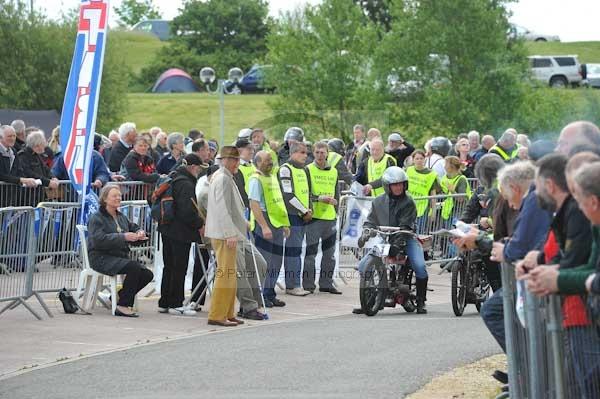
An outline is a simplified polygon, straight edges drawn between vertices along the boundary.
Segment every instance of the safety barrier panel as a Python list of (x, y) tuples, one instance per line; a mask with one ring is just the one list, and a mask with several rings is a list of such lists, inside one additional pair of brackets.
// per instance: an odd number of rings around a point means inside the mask
[[(35, 188), (28, 188), (4, 182), (0, 182), (0, 208), (20, 206), (28, 206), (35, 207), (42, 202), (54, 202), (71, 203), (80, 202), (80, 197), (77, 192), (73, 187), (70, 181), (66, 180), (58, 182), (58, 187), (54, 189), (45, 188), (40, 186)], [(145, 201), (153, 189), (153, 185), (138, 181), (124, 181), (120, 182), (110, 182), (120, 187), (122, 194), (122, 200), (127, 201)], [(94, 191), (99, 195), (101, 188), (92, 187)]]
[[(40, 318), (24, 301), (35, 295), (50, 316), (52, 315), (39, 294), (46, 292), (56, 292), (63, 288), (76, 289), (81, 269), (80, 247), (76, 227), (80, 221), (81, 203), (50, 202), (41, 202), (37, 208), (27, 207), (0, 209), (0, 302), (7, 301), (11, 303), (0, 312), (23, 303), (36, 317)], [(120, 210), (131, 221), (147, 232), (149, 241), (131, 247), (131, 258), (151, 267), (154, 261), (154, 245), (157, 235), (157, 225), (152, 219), (146, 201), (122, 201)]]
[(592, 295), (586, 296), (574, 295), (566, 296), (551, 295), (541, 298), (536, 297), (527, 290), (522, 282), (515, 281), (513, 265), (504, 263), (502, 267), (504, 306), (504, 319), (509, 375), (509, 386), (510, 398), (553, 399), (600, 398), (600, 322), (598, 312), (600, 298)]

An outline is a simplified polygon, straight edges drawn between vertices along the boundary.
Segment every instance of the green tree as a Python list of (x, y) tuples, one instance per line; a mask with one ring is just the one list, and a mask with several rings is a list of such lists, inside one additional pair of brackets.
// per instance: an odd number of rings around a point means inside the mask
[[(74, 47), (76, 34), (76, 25), (74, 20), (51, 21), (39, 14), (31, 14), (24, 3), (0, 0), (0, 42), (4, 44), (0, 49), (0, 59), (4, 60), (5, 66), (0, 69), (0, 108), (31, 109), (54, 109), (61, 113)], [(109, 34), (108, 46), (105, 57), (97, 122), (97, 131), (107, 131), (117, 125), (126, 110), (127, 102), (126, 94), (128, 72), (126, 66), (120, 61), (122, 54), (119, 42), (111, 42)]]
[(154, 6), (152, 0), (123, 0), (120, 6), (113, 8), (119, 17), (118, 25), (125, 27), (130, 27), (143, 20), (150, 19), (160, 19), (161, 17), (160, 13)]
[(285, 127), (295, 123), (306, 128), (311, 139), (336, 136), (347, 140), (353, 123), (380, 120), (385, 115), (384, 108), (373, 100), (374, 84), (372, 78), (370, 63), (378, 38), (375, 26), (355, 3), (343, 0), (326, 0), (317, 7), (306, 6), (284, 16), (270, 34), (268, 40), (269, 53), (267, 59), (274, 66), (266, 78), (274, 83), (280, 95), (271, 105), (276, 115), (275, 123), (281, 125), (279, 133), (283, 132)]
[(376, 65), (379, 75), (382, 79), (393, 71), (397, 73), (401, 81), (414, 80), (423, 86), (415, 95), (404, 97), (394, 109), (393, 121), (415, 133), (452, 134), (474, 128), (485, 130), (497, 130), (506, 125), (520, 108), (524, 97), (527, 68), (525, 52), (521, 42), (510, 42), (507, 37), (508, 26), (506, 6), (507, 0), (406, 0), (392, 2), (393, 25), (391, 31), (387, 34), (377, 52)]
[(390, 10), (390, 6), (391, 0), (353, 0), (360, 5), (366, 15), (375, 23), (383, 28), (383, 30), (387, 32), (391, 30), (392, 18)]
[(240, 67), (245, 72), (255, 63), (263, 59), (266, 53), (266, 39), (271, 23), (268, 14), (268, 3), (263, 0), (209, 0), (205, 2), (193, 1), (185, 2), (183, 10), (172, 22), (172, 32), (180, 32), (169, 44), (161, 50), (153, 63), (141, 71), (140, 82), (148, 88), (166, 68), (175, 67), (183, 69), (195, 78), (201, 68), (207, 66), (214, 68), (218, 77), (225, 77), (231, 67)]

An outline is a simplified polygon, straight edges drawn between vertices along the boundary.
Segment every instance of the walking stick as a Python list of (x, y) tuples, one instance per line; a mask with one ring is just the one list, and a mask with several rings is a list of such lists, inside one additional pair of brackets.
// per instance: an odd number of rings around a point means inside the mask
[(258, 271), (257, 264), (252, 241), (250, 239), (250, 248), (252, 255), (258, 286), (264, 311), (264, 315), (263, 319), (265, 320), (269, 320), (269, 317), (264, 297), (262, 285), (260, 276)]

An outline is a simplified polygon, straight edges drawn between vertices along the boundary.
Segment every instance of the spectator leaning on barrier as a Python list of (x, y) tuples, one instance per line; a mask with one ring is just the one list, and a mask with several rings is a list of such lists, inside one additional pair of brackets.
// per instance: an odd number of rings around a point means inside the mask
[(302, 289), (300, 280), (302, 269), (302, 245), (305, 235), (305, 225), (311, 221), (313, 214), (310, 208), (310, 183), (304, 167), (307, 159), (307, 146), (301, 142), (294, 142), (289, 148), (289, 160), (281, 166), (278, 172), (280, 185), (290, 224), (290, 235), (286, 241), (284, 259), (286, 293), (295, 296), (304, 296), (310, 293)]
[(169, 151), (169, 155), (165, 154), (158, 163), (156, 167), (157, 173), (162, 174), (169, 174), (176, 166), (177, 162), (181, 160), (185, 154), (184, 147), (184, 138), (183, 134), (175, 132), (170, 134), (167, 139), (167, 146)]
[(27, 187), (36, 187), (37, 184), (34, 178), (29, 177), (25, 177), (18, 153), (15, 151), (14, 147), (16, 139), (16, 135), (14, 129), (8, 125), (4, 125), (0, 127), (0, 180), (6, 182)]
[(129, 122), (125, 122), (119, 128), (119, 141), (113, 142), (108, 163), (109, 168), (111, 172), (118, 172), (121, 170), (122, 162), (131, 150), (136, 139), (137, 135), (136, 124)]
[(327, 161), (328, 155), (328, 145), (324, 142), (317, 142), (314, 147), (314, 161), (306, 167), (310, 188), (310, 197), (313, 214), (312, 220), (306, 227), (306, 252), (304, 262), (303, 278), (302, 282), (304, 290), (314, 293), (315, 287), (315, 262), (320, 240), (322, 255), (320, 268), (319, 291), (334, 294), (342, 294), (335, 287), (333, 283), (333, 276), (335, 265), (335, 249), (337, 233), (336, 227), (337, 215), (337, 198), (339, 198), (337, 169), (330, 166)]
[(176, 169), (171, 181), (173, 197), (174, 220), (169, 223), (159, 225), (158, 229), (162, 236), (163, 246), (163, 258), (164, 266), (161, 287), (161, 296), (158, 303), (159, 312), (185, 316), (197, 314), (194, 310), (189, 307), (183, 307), (185, 277), (188, 265), (191, 242), (201, 242), (200, 238), (203, 233), (204, 222), (200, 214), (196, 198), (195, 189), (198, 175), (202, 169), (203, 164), (199, 157), (194, 154), (187, 154), (182, 165)]
[(26, 145), (19, 153), (20, 158), (23, 169), (23, 173), (26, 175), (42, 181), (42, 186), (54, 189), (58, 188), (58, 179), (53, 177), (50, 169), (43, 160), (42, 155), (47, 145), (46, 139), (43, 132), (38, 130), (29, 134), (26, 139)]
[(156, 166), (156, 164), (160, 161), (161, 157), (157, 151), (155, 149), (153, 143), (154, 143), (154, 139), (152, 135), (148, 132), (143, 132), (139, 135), (143, 137), (144, 137), (149, 145), (149, 147), (147, 153), (153, 160)]
[[(100, 188), (111, 181), (111, 175), (105, 162), (101, 155), (96, 151), (92, 151), (92, 156), (89, 174), (90, 172), (89, 179), (93, 188)], [(65, 166), (62, 154), (57, 157), (51, 170), (53, 176), (60, 180), (69, 180), (70, 178)]]
[(359, 167), (359, 169), (356, 175), (356, 181), (363, 185), (363, 194), (376, 197), (384, 193), (383, 185), (381, 180), (384, 173), (387, 168), (392, 166), (396, 166), (396, 162), (395, 158), (389, 155), (384, 153), (384, 144), (382, 140), (378, 138), (376, 138), (370, 141), (370, 155), (364, 158)]
[(237, 286), (236, 258), (238, 245), (242, 245), (248, 233), (248, 225), (244, 213), (244, 206), (241, 196), (233, 179), (233, 175), (237, 172), (239, 164), (239, 151), (233, 146), (223, 146), (220, 153), (221, 159), (221, 167), (212, 177), (209, 190), (207, 216), (205, 235), (211, 239), (211, 243), (216, 255), (217, 267), (208, 320), (208, 324), (230, 327), (245, 323), (235, 317), (234, 310)]
[(284, 307), (286, 303), (276, 298), (275, 286), (280, 272), (283, 253), (283, 243), (284, 237), (288, 237), (290, 233), (289, 227), (290, 225), (286, 208), (277, 176), (272, 173), (273, 165), (271, 153), (264, 151), (259, 151), (255, 156), (254, 161), (257, 171), (250, 179), (249, 194), (250, 208), (252, 212), (251, 227), (257, 248), (263, 256), (267, 264), (267, 273), (264, 285), (264, 294), (267, 307)]
[(136, 139), (133, 149), (125, 158), (122, 163), (121, 173), (127, 180), (134, 181), (140, 181), (146, 183), (156, 183), (160, 176), (156, 171), (154, 161), (148, 154), (148, 152), (150, 145), (145, 137), (140, 135)]
[(139, 317), (132, 309), (136, 294), (153, 280), (153, 273), (138, 262), (129, 258), (129, 244), (133, 243), (148, 240), (146, 233), (119, 211), (121, 204), (121, 193), (119, 187), (115, 185), (107, 185), (101, 192), (99, 198), (100, 207), (99, 211), (90, 217), (88, 228), (89, 255), (90, 265), (97, 272), (108, 275), (125, 274), (125, 278), (122, 289), (118, 293), (118, 302), (115, 312), (115, 316)]

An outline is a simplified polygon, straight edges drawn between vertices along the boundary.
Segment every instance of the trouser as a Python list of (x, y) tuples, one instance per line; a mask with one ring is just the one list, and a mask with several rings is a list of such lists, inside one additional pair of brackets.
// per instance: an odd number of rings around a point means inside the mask
[(574, 376), (579, 390), (579, 397), (587, 399), (600, 398), (600, 331), (593, 325), (582, 327), (571, 327), (566, 330), (568, 339)]
[[(406, 241), (406, 251), (409, 261), (409, 263), (414, 272), (417, 279), (424, 279), (428, 278), (428, 274), (426, 268), (422, 246), (421, 245), (416, 238), (412, 238)], [(373, 250), (370, 250), (365, 257), (360, 260), (358, 269), (361, 275), (362, 275), (369, 265), (373, 263), (376, 265), (378, 264), (382, 264), (382, 260), (378, 257), (372, 254)]]
[(217, 268), (215, 274), (215, 278), (208, 320), (215, 320), (222, 321), (222, 320), (234, 318), (234, 308), (236, 296), (237, 281), (236, 272), (236, 264), (237, 246), (242, 244), (238, 242), (234, 248), (227, 247), (226, 240), (216, 239), (211, 239), (212, 246), (216, 254), (217, 262)]
[(481, 307), (481, 316), (486, 326), (498, 343), (504, 352), (506, 353), (506, 344), (504, 320), (503, 297), (503, 289), (499, 288), (493, 295), (484, 302)]
[(118, 293), (119, 298), (118, 302), (118, 306), (133, 307), (136, 294), (152, 281), (153, 277), (153, 273), (138, 262), (136, 261), (130, 261), (116, 274), (125, 274), (125, 278), (121, 289)]
[(264, 281), (267, 267), (267, 263), (259, 251), (247, 240), (238, 244), (236, 257), (237, 275), (237, 290), (236, 294), (243, 314), (263, 307), (259, 285)]
[(307, 242), (302, 281), (303, 288), (306, 290), (315, 290), (315, 276), (316, 272), (315, 265), (315, 260), (318, 250), (319, 242), (321, 242), (322, 257), (321, 261), (319, 283), (320, 288), (333, 288), (333, 275), (335, 267), (335, 252), (336, 236), (337, 232), (336, 227), (336, 221), (314, 219), (306, 227), (306, 240)]
[[(202, 268), (201, 259), (200, 257), (201, 255), (204, 266), (207, 270), (209, 265), (210, 257), (208, 250), (203, 248), (195, 251), (194, 260), (194, 264), (192, 284), (192, 290), (198, 285), (204, 276), (204, 272)], [(201, 299), (200, 296), (207, 286), (207, 282), (205, 278), (197, 289), (195, 294), (192, 296), (191, 301), (195, 302), (200, 305), (204, 305), (206, 296), (205, 294)]]
[(273, 236), (271, 240), (267, 240), (263, 237), (260, 225), (256, 223), (253, 233), (256, 247), (262, 255), (265, 260), (267, 265), (267, 269), (263, 292), (266, 299), (272, 299), (276, 297), (275, 288), (281, 267), (283, 252), (283, 228), (276, 229), (268, 221), (268, 215), (263, 211), (263, 215), (266, 219)]
[(495, 292), (502, 287), (502, 284), (500, 270), (500, 263), (496, 262), (490, 260), (489, 256), (484, 256), (485, 271), (487, 279), (493, 292)]
[(305, 223), (301, 217), (294, 215), (289, 215), (290, 227), (290, 235), (286, 240), (284, 252), (284, 258), (285, 280), (286, 289), (290, 289), (297, 288), (301, 286), (302, 254), (302, 246), (305, 234)]
[(159, 307), (164, 308), (176, 308), (182, 306), (184, 298), (184, 291), (185, 277), (187, 270), (191, 243), (173, 240), (162, 234), (163, 248), (163, 261), (164, 265), (161, 286), (161, 297), (159, 300)]

